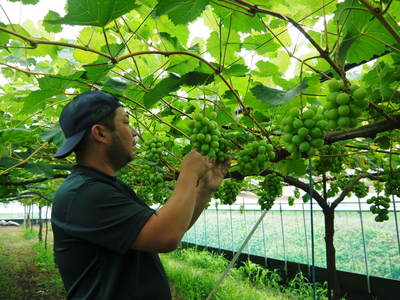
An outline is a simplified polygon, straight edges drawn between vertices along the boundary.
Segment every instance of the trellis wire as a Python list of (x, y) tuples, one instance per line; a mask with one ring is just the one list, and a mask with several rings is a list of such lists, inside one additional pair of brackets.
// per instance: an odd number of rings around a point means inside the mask
[(308, 268), (309, 275), (310, 273), (311, 275), (310, 268), (309, 253), (308, 246), (307, 229), (305, 217), (304, 203), (302, 203), (302, 211), (303, 217), (304, 233), (306, 249), (306, 256)]
[(233, 234), (233, 230), (232, 215), (232, 209), (231, 205), (229, 205), (230, 219), (231, 236), (231, 247), (232, 253), (235, 253), (234, 246), (233, 240), (234, 242)]
[(217, 221), (217, 230), (218, 244), (218, 248), (221, 249), (220, 236), (219, 220), (219, 213), (218, 206), (216, 207)]
[[(246, 211), (245, 206), (244, 197), (242, 197), (243, 213), (244, 218), (245, 232), (247, 232), (247, 224)], [(247, 252), (246, 250), (248, 257), (249, 260), (249, 248), (247, 243), (246, 242)]]
[(365, 267), (367, 278), (367, 283), (368, 293), (371, 294), (370, 281), (368, 265), (368, 259), (366, 246), (365, 237), (363, 220), (362, 216), (361, 205), (360, 199), (358, 197), (359, 212), (361, 228), (363, 244), (364, 255)]
[(285, 275), (287, 275), (287, 258), (286, 254), (285, 239), (284, 230), (283, 221), (282, 208), (281, 204), (279, 204), (280, 208), (280, 218), (281, 224), (282, 238), (284, 254), (285, 270)]
[(206, 214), (207, 210), (204, 210), (203, 218), (204, 222), (204, 245), (206, 250), (208, 247), (207, 238), (207, 234), (206, 219)]
[(315, 275), (315, 263), (314, 234), (313, 212), (313, 190), (312, 171), (312, 167), (311, 156), (309, 159), (309, 186), (310, 206), (311, 226), (311, 242), (312, 262), (312, 277), (313, 295), (313, 299), (316, 300), (316, 296)]
[(263, 242), (264, 254), (265, 266), (267, 266), (267, 258), (266, 243), (265, 237), (266, 235), (265, 236), (264, 220), (262, 220), (262, 228), (263, 238)]
[(400, 254), (400, 243), (399, 230), (397, 216), (396, 208), (395, 199), (394, 195), (392, 195), (393, 208), (394, 210), (395, 224), (397, 236), (397, 240), (398, 246), (399, 256)]
[(217, 290), (222, 282), (225, 278), (229, 272), (230, 270), (236, 262), (239, 256), (243, 250), (245, 246), (246, 246), (259, 225), (268, 211), (264, 211), (253, 227), (252, 229), (242, 244), (240, 248), (233, 258), (225, 271), (215, 285), (207, 297), (206, 300), (210, 300)]

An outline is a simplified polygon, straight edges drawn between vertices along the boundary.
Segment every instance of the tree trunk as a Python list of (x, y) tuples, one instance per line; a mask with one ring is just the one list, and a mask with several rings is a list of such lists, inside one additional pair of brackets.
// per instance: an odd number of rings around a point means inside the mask
[(43, 238), (42, 238), (43, 236), (42, 231), (43, 227), (42, 216), (42, 207), (43, 206), (39, 205), (39, 210), (38, 223), (39, 227), (38, 238), (39, 242), (42, 242)]
[(334, 242), (334, 209), (330, 208), (324, 209), (325, 227), (325, 233), (326, 255), (327, 266), (328, 278), (328, 288), (329, 292), (328, 297), (329, 300), (339, 300), (341, 295), (341, 289), (336, 270), (336, 260)]
[(45, 220), (46, 224), (45, 222), (46, 226), (44, 227), (46, 227), (45, 234), (45, 249), (47, 249), (48, 233), (48, 212), (49, 206), (46, 206)]

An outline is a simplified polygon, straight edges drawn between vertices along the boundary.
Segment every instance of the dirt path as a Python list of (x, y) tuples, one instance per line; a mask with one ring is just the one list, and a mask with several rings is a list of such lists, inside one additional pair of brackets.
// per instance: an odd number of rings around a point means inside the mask
[(0, 227), (0, 300), (60, 300), (59, 291), (55, 291), (45, 283), (49, 275), (40, 268), (35, 260), (35, 252), (32, 247), (34, 241), (23, 237), (23, 228), (17, 227)]

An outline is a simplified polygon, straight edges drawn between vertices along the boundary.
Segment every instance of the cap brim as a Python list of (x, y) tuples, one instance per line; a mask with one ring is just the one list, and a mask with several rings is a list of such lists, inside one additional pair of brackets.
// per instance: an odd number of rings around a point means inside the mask
[(66, 139), (64, 143), (58, 150), (55, 154), (54, 157), (57, 158), (63, 158), (69, 155), (82, 139), (84, 136), (86, 132), (86, 129), (85, 129)]

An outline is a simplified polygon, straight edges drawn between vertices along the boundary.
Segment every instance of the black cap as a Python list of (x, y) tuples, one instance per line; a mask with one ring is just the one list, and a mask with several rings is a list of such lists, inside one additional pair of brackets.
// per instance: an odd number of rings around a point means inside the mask
[(54, 156), (56, 158), (62, 158), (68, 156), (83, 138), (86, 132), (92, 125), (101, 120), (113, 112), (117, 108), (122, 105), (115, 96), (101, 91), (90, 91), (79, 95), (66, 105), (62, 111), (60, 117), (59, 122), (66, 139), (63, 144), (58, 150)]

